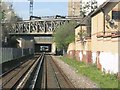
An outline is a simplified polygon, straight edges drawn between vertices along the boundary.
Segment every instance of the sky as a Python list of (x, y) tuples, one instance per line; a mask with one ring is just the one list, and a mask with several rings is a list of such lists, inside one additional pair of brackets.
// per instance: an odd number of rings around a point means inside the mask
[[(67, 9), (68, 11), (68, 0), (34, 0), (33, 9), (33, 15), (36, 16), (51, 16), (60, 15), (67, 16), (68, 12)], [(16, 14), (24, 19), (29, 19), (29, 1), (27, 0), (6, 0), (8, 3), (9, 1), (13, 4), (13, 8)], [(105, 1), (107, 0), (97, 0), (99, 5), (100, 5)], [(82, 0), (85, 1), (90, 1), (88, 0)]]

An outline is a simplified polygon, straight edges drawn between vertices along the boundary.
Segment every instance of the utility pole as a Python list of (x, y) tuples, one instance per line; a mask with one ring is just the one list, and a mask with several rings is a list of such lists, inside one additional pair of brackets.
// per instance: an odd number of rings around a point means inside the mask
[(29, 8), (29, 16), (33, 16), (33, 0), (27, 0), (30, 1)]

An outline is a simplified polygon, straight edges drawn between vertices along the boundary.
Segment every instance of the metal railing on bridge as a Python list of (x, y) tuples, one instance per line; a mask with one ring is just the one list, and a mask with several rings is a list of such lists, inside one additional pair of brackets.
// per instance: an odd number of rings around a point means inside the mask
[(9, 31), (9, 34), (53, 34), (55, 32), (56, 28), (57, 28), (61, 25), (66, 23), (64, 22), (75, 21), (80, 22), (81, 18), (56, 18), (58, 19), (52, 18), (53, 19), (49, 18), (47, 19), (41, 19), (35, 20), (37, 19), (33, 20), (26, 20), (11, 24), (8, 26), (10, 27), (8, 31)]

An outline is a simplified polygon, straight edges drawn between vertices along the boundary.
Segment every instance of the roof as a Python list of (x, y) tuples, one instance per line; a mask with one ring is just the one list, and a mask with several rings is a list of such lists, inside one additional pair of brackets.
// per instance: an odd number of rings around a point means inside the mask
[(120, 3), (120, 0), (109, 0), (105, 1), (101, 6), (100, 4), (99, 9), (98, 7), (96, 11), (95, 9), (95, 11), (90, 13), (85, 17), (81, 20), (81, 21), (75, 28), (79, 27), (80, 26), (84, 26), (88, 24), (88, 20), (95, 15), (101, 11), (104, 11), (104, 8), (106, 8), (106, 6), (112, 2), (116, 2), (116, 5), (119, 1)]
[(88, 25), (88, 19), (89, 21), (91, 17), (90, 16), (91, 12), (90, 14), (83, 18), (79, 24), (74, 28), (76, 28), (80, 26), (84, 26)]
[(105, 9), (107, 5), (111, 3), (111, 5), (113, 1), (115, 3), (116, 1), (116, 4), (120, 2), (120, 0), (109, 0), (105, 1), (101, 6), (100, 4), (99, 8), (92, 13), (91, 16), (92, 17), (101, 11), (104, 12), (104, 8)]
[(86, 26), (86, 24), (84, 20), (83, 22), (76, 25), (75, 28), (79, 27), (80, 26)]

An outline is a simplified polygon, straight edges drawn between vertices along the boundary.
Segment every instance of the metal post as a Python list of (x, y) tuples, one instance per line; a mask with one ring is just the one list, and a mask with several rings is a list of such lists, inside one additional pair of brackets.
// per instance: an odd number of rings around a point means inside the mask
[(27, 0), (30, 1), (29, 10), (29, 16), (33, 16), (33, 0)]

